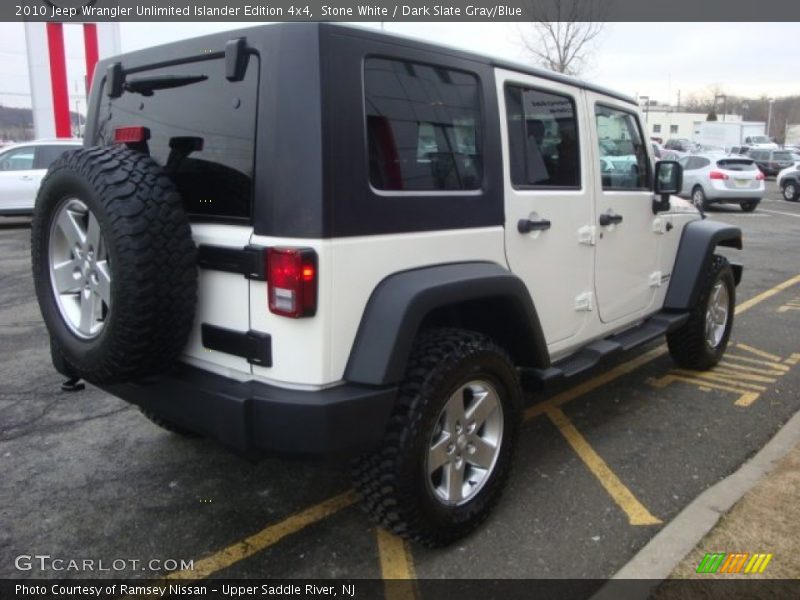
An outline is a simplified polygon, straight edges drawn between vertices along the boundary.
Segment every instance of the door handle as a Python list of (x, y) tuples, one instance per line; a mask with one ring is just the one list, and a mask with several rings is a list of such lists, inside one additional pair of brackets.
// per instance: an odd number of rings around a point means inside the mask
[(599, 218), (599, 224), (602, 226), (608, 226), (614, 224), (619, 224), (624, 220), (622, 215), (607, 213), (602, 213)]
[(518, 232), (524, 234), (534, 231), (541, 231), (548, 230), (551, 226), (551, 222), (546, 219), (537, 220), (523, 219), (518, 220)]

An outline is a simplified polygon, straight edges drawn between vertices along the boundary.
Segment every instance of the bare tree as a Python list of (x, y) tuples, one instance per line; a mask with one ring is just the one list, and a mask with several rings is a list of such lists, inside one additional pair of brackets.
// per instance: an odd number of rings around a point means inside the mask
[(607, 13), (608, 2), (603, 0), (535, 0), (530, 4), (533, 21), (527, 31), (520, 31), (520, 40), (525, 50), (537, 63), (546, 68), (564, 74), (577, 75), (585, 68), (589, 54), (593, 48), (593, 43), (603, 30)]

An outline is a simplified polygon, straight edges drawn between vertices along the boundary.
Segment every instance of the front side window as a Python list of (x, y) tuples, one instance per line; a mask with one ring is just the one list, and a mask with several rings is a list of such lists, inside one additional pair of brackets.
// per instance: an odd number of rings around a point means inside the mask
[(0, 155), (0, 171), (10, 171), (29, 170), (33, 169), (34, 159), (34, 147), (26, 147), (8, 151)]
[(647, 189), (649, 185), (649, 172), (646, 148), (636, 117), (632, 113), (596, 104), (595, 109), (602, 183), (604, 189)]
[(511, 181), (515, 187), (525, 187), (580, 188), (580, 160), (577, 124), (574, 101), (569, 97), (507, 84), (505, 91), (509, 145)]
[(364, 69), (364, 86), (370, 183), (375, 189), (390, 191), (443, 191), (476, 190), (481, 187), (483, 170), (479, 79), (471, 73), (402, 60), (373, 57), (366, 59)]

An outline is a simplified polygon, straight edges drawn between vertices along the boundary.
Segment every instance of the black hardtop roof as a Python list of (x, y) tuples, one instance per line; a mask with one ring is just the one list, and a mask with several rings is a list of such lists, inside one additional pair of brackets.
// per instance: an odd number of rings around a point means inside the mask
[[(121, 57), (124, 69), (136, 69), (186, 57), (184, 49), (195, 48), (211, 48), (221, 50), (227, 40), (245, 36), (251, 44), (264, 35), (284, 35), (303, 29), (317, 28), (320, 35), (345, 35), (381, 41), (443, 54), (526, 74), (588, 90), (624, 101), (636, 106), (636, 102), (632, 97), (576, 78), (551, 71), (463, 50), (440, 44), (432, 43), (409, 37), (367, 28), (335, 23), (280, 23), (261, 25), (249, 28), (220, 32), (165, 44), (127, 53)], [(118, 61), (117, 56), (101, 61), (104, 65)]]

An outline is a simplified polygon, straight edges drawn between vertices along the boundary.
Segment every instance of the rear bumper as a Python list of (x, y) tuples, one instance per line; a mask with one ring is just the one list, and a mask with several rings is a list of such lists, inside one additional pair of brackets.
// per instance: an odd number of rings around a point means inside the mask
[(216, 439), (238, 452), (250, 456), (265, 454), (308, 456), (351, 455), (374, 448), (382, 439), (394, 402), (397, 390), (394, 386), (380, 388), (350, 384), (317, 391), (288, 390), (253, 381), (241, 382), (182, 364), (168, 376), (149, 383), (131, 383), (99, 386), (110, 393), (188, 429)]
[(765, 192), (765, 186), (762, 184), (755, 188), (741, 188), (743, 189), (729, 188), (720, 184), (715, 185), (713, 184), (705, 189), (706, 197), (709, 202), (727, 202), (736, 203), (744, 201), (756, 200), (760, 200), (763, 196)]

